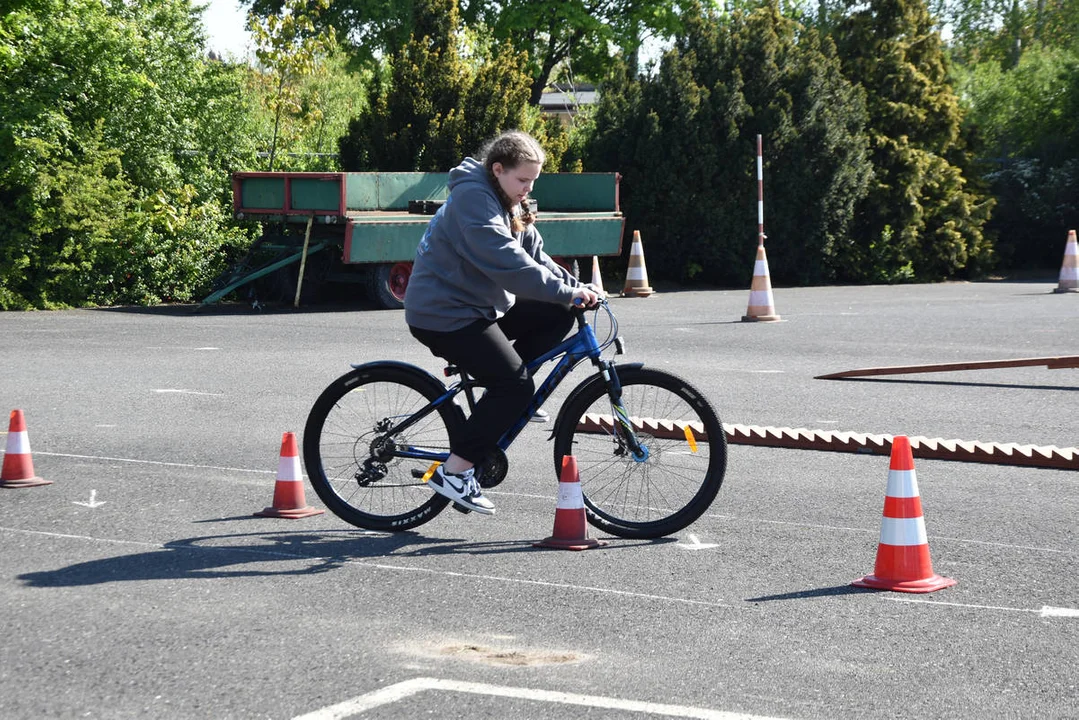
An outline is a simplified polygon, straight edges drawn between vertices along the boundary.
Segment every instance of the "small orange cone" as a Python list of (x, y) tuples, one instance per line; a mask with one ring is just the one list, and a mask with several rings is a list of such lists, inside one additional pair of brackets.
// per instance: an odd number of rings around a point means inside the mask
[(559, 490), (552, 536), (532, 544), (535, 547), (574, 550), (582, 550), (601, 547), (608, 543), (590, 538), (587, 534), (585, 509), (576, 460), (575, 456), (567, 455), (563, 457), (559, 486)]
[(592, 261), (592, 272), (590, 284), (598, 288), (602, 294), (606, 294), (601, 277), (598, 256), (593, 256)]
[(52, 484), (51, 481), (35, 476), (29, 440), (22, 410), (11, 410), (5, 454), (0, 475), (0, 488), (24, 488)]
[(1058, 293), (1073, 292), (1079, 292), (1079, 243), (1077, 245), (1076, 230), (1069, 230), (1064, 256), (1060, 272), (1058, 285), (1054, 292)]
[(746, 313), (742, 318), (743, 322), (756, 321), (780, 321), (780, 317), (775, 311), (774, 302), (766, 254), (762, 241), (758, 245), (748, 305)]
[(306, 506), (304, 491), (296, 438), (294, 432), (285, 432), (283, 436), (272, 507), (254, 513), (255, 516), (292, 519), (296, 519), (324, 513), (324, 510)]
[(932, 566), (909, 439), (905, 436), (897, 436), (893, 439), (889, 472), (878, 551), (873, 574), (854, 581), (853, 586), (913, 593), (925, 593), (956, 585), (956, 580), (935, 575)]
[(639, 231), (634, 230), (625, 285), (622, 293), (622, 297), (649, 297), (654, 291), (648, 284), (647, 272), (641, 239)]

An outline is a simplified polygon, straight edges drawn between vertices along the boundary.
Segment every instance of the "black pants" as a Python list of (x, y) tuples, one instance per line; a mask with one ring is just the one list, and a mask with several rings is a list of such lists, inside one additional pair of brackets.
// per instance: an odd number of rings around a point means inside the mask
[(519, 300), (498, 322), (478, 321), (458, 331), (440, 332), (410, 327), (411, 333), (435, 355), (444, 358), (472, 376), (487, 391), (466, 423), (462, 436), (455, 439), (451, 448), (454, 453), (475, 464), (481, 463), (489, 451), (520, 416), (528, 405), (535, 391), (535, 384), (525, 365), (559, 344), (572, 328), (574, 320), (569, 308), (558, 304), (528, 300)]

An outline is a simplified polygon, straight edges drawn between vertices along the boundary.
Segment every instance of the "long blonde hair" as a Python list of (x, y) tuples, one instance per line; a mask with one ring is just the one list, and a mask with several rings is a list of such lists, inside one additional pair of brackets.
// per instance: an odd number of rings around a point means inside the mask
[[(486, 142), (479, 151), (479, 159), (484, 165), (495, 190), (507, 212), (512, 212), (514, 203), (503, 192), (493, 172), (494, 163), (500, 163), (505, 169), (513, 169), (524, 163), (535, 163), (541, 165), (545, 162), (546, 156), (545, 152), (536, 139), (524, 132), (517, 130), (510, 130)], [(535, 221), (535, 214), (528, 208), (527, 200), (521, 204), (521, 213), (511, 219), (511, 229), (515, 232), (520, 232)]]

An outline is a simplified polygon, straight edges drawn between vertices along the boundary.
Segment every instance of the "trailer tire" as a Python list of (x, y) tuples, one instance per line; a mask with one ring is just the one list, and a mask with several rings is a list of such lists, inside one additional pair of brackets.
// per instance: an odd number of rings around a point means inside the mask
[(367, 288), (370, 299), (380, 307), (386, 309), (402, 309), (404, 298), (412, 268), (412, 262), (398, 262), (394, 263), (371, 266), (367, 280)]

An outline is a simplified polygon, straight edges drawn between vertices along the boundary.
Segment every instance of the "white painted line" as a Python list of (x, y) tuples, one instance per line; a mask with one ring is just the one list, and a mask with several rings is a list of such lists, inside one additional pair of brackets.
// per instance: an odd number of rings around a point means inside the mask
[(611, 595), (687, 605), (711, 607), (734, 608), (733, 605), (712, 601), (707, 601), (591, 586), (460, 572), (373, 562), (274, 550), (264, 550), (246, 547), (220, 546), (207, 547), (192, 545), (178, 546), (171, 544), (118, 540), (6, 527), (0, 527), (0, 532), (4, 531), (38, 536), (112, 543), (120, 543), (159, 549), (178, 550), (183, 549), (199, 551), (229, 551), (248, 554), (298, 560), (313, 560), (365, 567), (394, 572), (425, 573), (430, 575), (544, 587), (597, 594)]
[(92, 460), (145, 464), (161, 466), (208, 470), (217, 470), (235, 472), (242, 472), (274, 474), (278, 470), (258, 470), (243, 468), (202, 465), (198, 464), (167, 462), (140, 459), (61, 453), (35, 451), (35, 455)]
[(685, 543), (679, 543), (678, 546), (689, 550), (697, 550), (708, 549), (718, 547), (718, 544), (706, 543), (702, 543), (697, 535), (690, 533), (687, 536), (689, 541)]
[(89, 502), (85, 502), (73, 501), (73, 505), (74, 504), (91, 508), (95, 508), (105, 504), (105, 501), (100, 501), (96, 500), (96, 490), (91, 490)]
[(1043, 606), (1040, 612), (1040, 617), (1074, 617), (1079, 618), (1079, 609), (1069, 608), (1063, 608), (1047, 606)]
[(182, 394), (204, 396), (224, 396), (224, 393), (214, 393), (204, 392), (182, 389), (165, 388), (163, 389), (151, 389), (151, 392), (162, 394)]
[(427, 690), (457, 692), (602, 709), (618, 710), (670, 717), (689, 718), (704, 720), (778, 720), (773, 717), (730, 712), (689, 706), (663, 704), (589, 695), (432, 678), (416, 678), (383, 688), (338, 704), (297, 717), (293, 720), (340, 720), (380, 706), (396, 702)]
[[(860, 528), (768, 519), (712, 513), (707, 513), (704, 517), (733, 521), (750, 522), (835, 531), (864, 533), (878, 535), (880, 531), (880, 526), (873, 528)], [(1003, 548), (1071, 555), (1076, 551), (1070, 549), (1060, 549), (1035, 546), (1018, 545), (945, 536), (932, 535), (928, 538), (933, 541), (946, 541)]]
[(911, 598), (882, 596), (883, 599), (899, 602), (975, 609), (1031, 613), (1037, 613), (1042, 617), (1072, 617), (1079, 618), (1079, 609), (1044, 606), (1039, 609), (1023, 608), (1003, 606), (995, 606), (926, 600)]
[(213, 346), (202, 347), (175, 346), (147, 346), (146, 349), (151, 350), (184, 350), (207, 351), (216, 351), (221, 349)]

